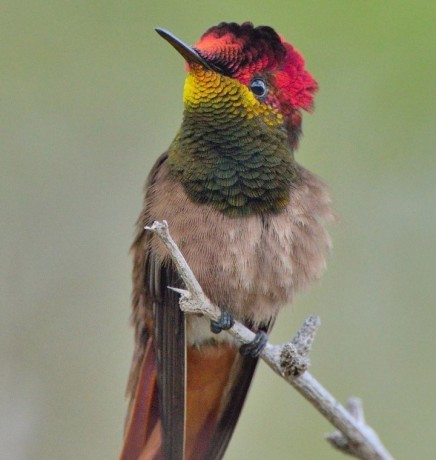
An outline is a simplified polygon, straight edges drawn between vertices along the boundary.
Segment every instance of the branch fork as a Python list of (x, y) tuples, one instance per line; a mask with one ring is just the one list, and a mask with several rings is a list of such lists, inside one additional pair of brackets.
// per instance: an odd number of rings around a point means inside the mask
[[(317, 331), (320, 325), (320, 319), (316, 316), (309, 316), (291, 341), (282, 345), (272, 345), (267, 343), (260, 356), (270, 368), (290, 384), (318, 410), (337, 430), (326, 436), (327, 441), (333, 446), (342, 452), (363, 460), (393, 460), (392, 456), (383, 445), (374, 430), (365, 423), (361, 401), (357, 398), (350, 398), (345, 409), (307, 370), (310, 364), (308, 356)], [(183, 279), (186, 289), (169, 288), (180, 294), (180, 307), (185, 313), (206, 315), (212, 320), (218, 320), (221, 314), (221, 310), (209, 301), (176, 244), (170, 235), (167, 222), (155, 222), (144, 229), (157, 235), (167, 248), (179, 274)], [(234, 336), (240, 344), (250, 343), (256, 334), (236, 320), (233, 326), (226, 331)]]

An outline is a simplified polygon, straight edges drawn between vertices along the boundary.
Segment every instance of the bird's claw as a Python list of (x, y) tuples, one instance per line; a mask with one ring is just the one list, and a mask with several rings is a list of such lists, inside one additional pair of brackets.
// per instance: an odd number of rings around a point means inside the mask
[(220, 333), (223, 330), (227, 330), (231, 328), (234, 324), (234, 319), (232, 315), (227, 311), (223, 309), (220, 317), (218, 321), (211, 320), (211, 325), (210, 327), (212, 332), (216, 334)]
[(257, 331), (254, 339), (250, 342), (246, 344), (241, 345), (240, 350), (241, 355), (250, 357), (254, 358), (258, 358), (261, 353), (267, 344), (268, 338), (267, 334), (263, 331)]

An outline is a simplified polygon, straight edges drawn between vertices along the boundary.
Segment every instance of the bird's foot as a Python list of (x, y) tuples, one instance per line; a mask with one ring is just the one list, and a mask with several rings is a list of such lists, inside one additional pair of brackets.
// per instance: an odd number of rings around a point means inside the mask
[(210, 327), (212, 332), (216, 334), (220, 333), (222, 330), (226, 330), (230, 329), (233, 325), (234, 323), (234, 319), (232, 315), (226, 310), (222, 310), (222, 311), (221, 315), (218, 321), (211, 320), (211, 325)]
[(261, 353), (267, 344), (268, 338), (267, 334), (263, 331), (257, 331), (254, 339), (250, 342), (246, 344), (241, 345), (240, 350), (241, 355), (245, 356), (249, 356), (253, 358), (258, 358)]

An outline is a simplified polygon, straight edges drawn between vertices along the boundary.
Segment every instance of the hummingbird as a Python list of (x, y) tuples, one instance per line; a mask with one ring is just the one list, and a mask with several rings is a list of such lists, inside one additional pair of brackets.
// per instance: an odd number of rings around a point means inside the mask
[[(325, 226), (334, 219), (327, 187), (321, 179), (296, 162), (295, 155), (302, 129), (302, 111), (312, 111), (318, 83), (307, 69), (302, 55), (270, 27), (223, 22), (208, 29), (192, 47), (162, 28), (155, 29), (185, 59), (187, 75), (183, 92), (184, 110), (181, 126), (167, 151), (158, 158), (146, 181), (144, 206), (137, 223), (136, 236), (132, 245), (133, 265), (132, 319), (135, 335), (135, 347), (127, 391), (130, 400), (121, 459), (211, 460), (223, 458), (241, 412), (262, 350), (280, 309), (292, 301), (295, 293), (321, 276), (332, 243)], [(200, 315), (185, 315), (179, 308), (178, 295), (167, 287), (185, 287), (159, 238), (143, 229), (156, 220), (167, 220), (171, 234), (209, 299), (222, 310), (220, 321), (211, 321)], [(240, 347), (227, 331), (235, 320), (242, 322), (256, 334), (253, 342)]]

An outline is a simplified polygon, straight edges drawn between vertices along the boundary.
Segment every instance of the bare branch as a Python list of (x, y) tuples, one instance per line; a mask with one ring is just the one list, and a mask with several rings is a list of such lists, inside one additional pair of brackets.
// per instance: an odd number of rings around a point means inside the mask
[[(346, 408), (355, 421), (366, 429), (369, 437), (370, 436), (375, 443), (381, 444), (377, 434), (372, 428), (366, 425), (364, 416), (363, 405), (361, 399), (356, 397), (351, 397), (347, 402)], [(349, 442), (345, 436), (340, 431), (336, 431), (326, 436), (327, 441), (334, 447), (346, 454), (358, 457), (358, 452), (353, 444)]]
[[(327, 440), (335, 447), (342, 452), (364, 460), (393, 460), (392, 456), (385, 448), (372, 428), (365, 423), (361, 401), (357, 398), (350, 399), (346, 409), (306, 370), (309, 365), (308, 355), (320, 322), (318, 317), (312, 316), (307, 319), (296, 335), (289, 343), (282, 345), (272, 345), (268, 343), (262, 352), (261, 357), (271, 369), (283, 378), (311, 403), (338, 431), (327, 436)], [(181, 295), (180, 300), (180, 308), (187, 313), (205, 314), (213, 320), (218, 320), (221, 314), (221, 310), (210, 302), (203, 292), (199, 284), (179, 249), (169, 234), (167, 222), (162, 222), (154, 222), (152, 226), (144, 228), (153, 232), (159, 236), (169, 251), (179, 273), (183, 280), (187, 290), (171, 288)], [(242, 344), (251, 342), (256, 334), (235, 320), (235, 324), (228, 331)]]

